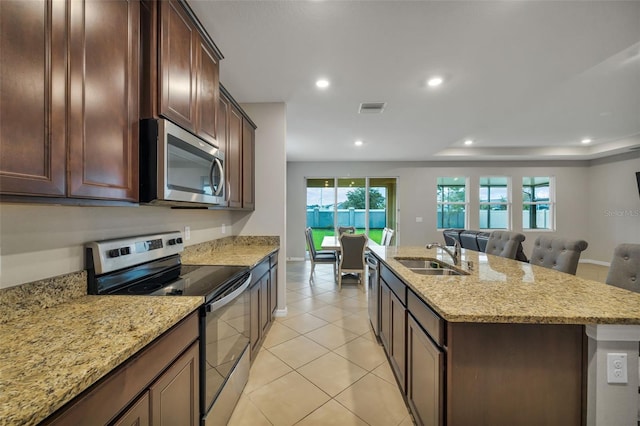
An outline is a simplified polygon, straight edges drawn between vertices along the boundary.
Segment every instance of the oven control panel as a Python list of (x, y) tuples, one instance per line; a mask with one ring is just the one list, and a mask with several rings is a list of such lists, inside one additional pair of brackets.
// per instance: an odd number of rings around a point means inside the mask
[(114, 271), (160, 258), (180, 253), (184, 249), (182, 234), (178, 231), (166, 233), (108, 240), (89, 243), (85, 245), (86, 255), (86, 269), (93, 269), (96, 275)]

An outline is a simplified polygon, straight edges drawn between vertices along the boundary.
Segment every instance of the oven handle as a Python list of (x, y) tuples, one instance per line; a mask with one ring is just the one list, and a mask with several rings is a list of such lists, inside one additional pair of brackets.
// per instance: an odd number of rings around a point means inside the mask
[(213, 312), (219, 309), (227, 304), (233, 300), (246, 290), (249, 286), (251, 282), (252, 278), (251, 272), (248, 277), (244, 283), (239, 287), (232, 292), (222, 298), (215, 301), (206, 305), (206, 312)]

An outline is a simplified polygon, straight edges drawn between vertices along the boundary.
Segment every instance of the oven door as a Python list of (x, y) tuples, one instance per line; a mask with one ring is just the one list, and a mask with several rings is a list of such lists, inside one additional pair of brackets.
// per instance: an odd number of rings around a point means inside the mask
[(158, 175), (158, 189), (163, 191), (161, 198), (168, 201), (182, 201), (195, 203), (220, 205), (225, 203), (224, 160), (224, 155), (220, 150), (170, 122), (166, 120), (158, 120), (159, 130), (159, 138), (163, 143), (163, 148), (157, 151), (164, 157), (157, 160), (164, 166)]
[(231, 415), (248, 379), (249, 369), (249, 338), (250, 304), (248, 288), (251, 281), (251, 273), (234, 284), (220, 297), (204, 305), (201, 320), (201, 334), (200, 355), (201, 411), (203, 415), (203, 425), (220, 424), (224, 425)]

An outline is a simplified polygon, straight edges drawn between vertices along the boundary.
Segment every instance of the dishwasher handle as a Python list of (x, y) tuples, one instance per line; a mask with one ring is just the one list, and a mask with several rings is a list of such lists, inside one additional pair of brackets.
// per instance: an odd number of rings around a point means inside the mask
[(365, 260), (369, 268), (373, 269), (377, 269), (379, 265), (379, 263), (377, 259), (371, 256), (367, 256)]
[(231, 292), (216, 300), (206, 305), (206, 312), (213, 312), (217, 310), (226, 305), (236, 298), (246, 290), (249, 286), (252, 280), (252, 274), (250, 273), (245, 281), (238, 287)]

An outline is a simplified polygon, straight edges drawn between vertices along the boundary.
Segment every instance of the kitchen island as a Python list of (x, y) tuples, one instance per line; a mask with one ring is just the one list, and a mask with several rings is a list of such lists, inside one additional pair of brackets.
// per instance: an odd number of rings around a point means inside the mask
[[(470, 424), (632, 424), (637, 412), (638, 365), (637, 361), (640, 317), (640, 295), (552, 270), (473, 251), (463, 251), (461, 265), (453, 267), (451, 257), (444, 250), (419, 247), (375, 247), (370, 250), (381, 261), (380, 282), (380, 336), (399, 384), (418, 423), (459, 425)], [(601, 362), (608, 352), (626, 353), (628, 358), (628, 380), (626, 384), (609, 385)], [(405, 266), (408, 259), (429, 259), (452, 270), (457, 275), (424, 275)]]

